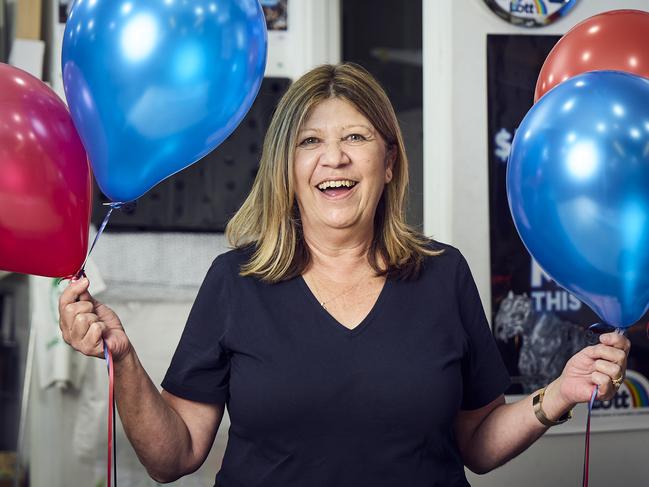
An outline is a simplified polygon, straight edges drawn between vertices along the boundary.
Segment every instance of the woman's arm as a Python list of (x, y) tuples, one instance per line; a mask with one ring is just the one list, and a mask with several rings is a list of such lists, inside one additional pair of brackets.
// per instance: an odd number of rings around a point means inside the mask
[[(458, 445), (466, 466), (474, 472), (480, 474), (485, 473), (505, 463), (522, 452), (541, 436), (549, 428), (541, 423), (535, 415), (531, 395), (513, 404), (506, 404), (503, 395), (480, 409), (469, 411), (460, 411), (456, 419), (455, 428)], [(578, 403), (589, 401), (594, 385), (599, 385), (598, 399), (605, 400), (611, 399), (616, 392), (611, 379), (618, 379), (624, 375), (630, 343), (624, 336), (614, 333), (609, 333), (600, 337), (602, 343), (585, 348), (570, 359), (560, 377), (547, 386), (542, 405), (544, 413), (551, 420), (557, 420)]]
[[(489, 404), (479, 409), (471, 411), (460, 411), (457, 417), (455, 426), (457, 442), (465, 464), (472, 472), (479, 474), (484, 474), (505, 463), (522, 452), (542, 435), (548, 428), (540, 423), (533, 413), (532, 395), (514, 403), (506, 404), (502, 395)], [(551, 415), (546, 411), (550, 418), (559, 418), (562, 414)]]
[(89, 356), (103, 357), (103, 339), (113, 354), (115, 398), (124, 429), (140, 460), (154, 480), (161, 482), (170, 482), (199, 468), (208, 454), (223, 415), (224, 405), (199, 403), (183, 399), (166, 392), (160, 393), (142, 366), (127, 336), (117, 315), (109, 308), (93, 298), (87, 291), (89, 283), (85, 278), (74, 282), (63, 292), (59, 301), (60, 325), (64, 340), (74, 348)]
[(140, 363), (134, 350), (115, 364), (115, 394), (118, 411), (127, 436), (134, 448), (140, 461), (154, 480), (161, 483), (171, 482), (198, 469), (203, 463), (210, 450), (225, 410), (223, 405), (202, 403), (186, 400), (165, 391), (159, 392)]

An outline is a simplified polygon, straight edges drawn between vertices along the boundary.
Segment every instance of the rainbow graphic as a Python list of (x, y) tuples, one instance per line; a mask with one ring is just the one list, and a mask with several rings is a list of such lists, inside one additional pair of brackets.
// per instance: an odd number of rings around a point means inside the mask
[(649, 407), (649, 396), (647, 388), (646, 380), (642, 380), (644, 377), (632, 371), (627, 371), (627, 375), (622, 385), (627, 389), (631, 397), (632, 407), (637, 408)]
[(542, 15), (547, 15), (547, 9), (543, 0), (534, 0), (534, 3), (536, 7), (537, 12)]

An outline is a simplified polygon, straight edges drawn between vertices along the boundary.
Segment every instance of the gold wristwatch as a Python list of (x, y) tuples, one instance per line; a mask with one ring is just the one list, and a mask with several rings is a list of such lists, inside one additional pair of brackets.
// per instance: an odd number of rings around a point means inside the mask
[(547, 417), (543, 409), (542, 404), (546, 388), (545, 387), (537, 391), (533, 396), (533, 407), (535, 415), (540, 422), (544, 425), (549, 427), (558, 425), (564, 423), (572, 418), (572, 409), (566, 413), (557, 420), (552, 420)]

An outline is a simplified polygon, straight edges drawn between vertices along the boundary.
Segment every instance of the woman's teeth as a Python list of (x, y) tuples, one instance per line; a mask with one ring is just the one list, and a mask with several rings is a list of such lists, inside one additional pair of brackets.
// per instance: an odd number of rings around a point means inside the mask
[(325, 181), (316, 186), (322, 191), (331, 188), (336, 188), (343, 187), (350, 188), (356, 185), (356, 182), (351, 180), (334, 180), (330, 181)]

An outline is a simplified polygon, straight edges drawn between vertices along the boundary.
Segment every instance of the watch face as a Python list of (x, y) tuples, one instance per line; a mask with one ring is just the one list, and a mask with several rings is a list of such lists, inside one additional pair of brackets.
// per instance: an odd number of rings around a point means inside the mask
[(565, 15), (573, 8), (577, 0), (484, 0), (491, 10), (499, 16), (512, 24), (527, 27), (536, 27), (548, 25)]

